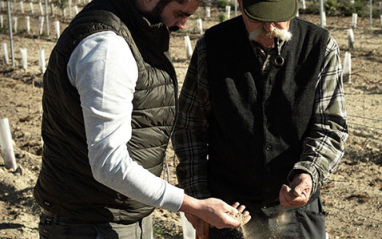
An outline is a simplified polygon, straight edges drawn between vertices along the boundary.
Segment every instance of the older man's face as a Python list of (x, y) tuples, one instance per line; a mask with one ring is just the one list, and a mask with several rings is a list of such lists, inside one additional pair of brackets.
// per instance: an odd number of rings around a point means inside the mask
[(272, 47), (274, 41), (273, 38), (278, 36), (282, 40), (290, 40), (291, 36), (289, 29), (290, 21), (284, 22), (261, 22), (255, 21), (249, 18), (244, 14), (242, 16), (250, 39), (257, 42), (262, 45), (265, 50)]

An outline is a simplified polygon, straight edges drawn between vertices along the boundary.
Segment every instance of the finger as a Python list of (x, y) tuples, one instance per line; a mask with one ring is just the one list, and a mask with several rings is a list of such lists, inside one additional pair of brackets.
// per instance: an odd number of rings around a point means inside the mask
[(285, 207), (300, 207), (304, 205), (305, 205), (305, 198), (303, 195), (299, 195), (299, 193), (285, 185), (284, 184), (280, 190), (279, 195), (280, 204)]
[(301, 197), (295, 197), (287, 201), (286, 206), (289, 207), (301, 207), (305, 205), (309, 199), (304, 196), (299, 196)]
[(301, 195), (304, 195), (309, 198), (310, 196), (310, 195), (312, 188), (309, 184), (303, 184), (301, 187)]
[(243, 216), (246, 217), (250, 217), (250, 215), (249, 211), (245, 211), (244, 213), (243, 211)]
[(294, 193), (294, 190), (288, 186), (284, 184), (283, 184), (280, 190), (282, 193), (291, 195), (291, 197)]
[(294, 193), (293, 195), (296, 197), (300, 197), (304, 191), (304, 190), (303, 186), (300, 185), (296, 186), (296, 187), (292, 189)]
[(251, 219), (251, 217), (248, 211), (246, 211), (243, 213), (244, 219), (241, 225), (243, 226), (244, 225), (248, 223)]
[(287, 193), (284, 193), (286, 199), (289, 203), (293, 203), (293, 202), (301, 200), (302, 195), (303, 197), (302, 191), (302, 187), (298, 186), (299, 187), (289, 188), (289, 187), (286, 189)]
[(294, 198), (299, 197), (301, 196), (303, 189), (303, 187), (299, 185), (298, 186), (290, 188), (288, 186), (287, 192), (288, 190), (289, 196), (290, 196)]
[(310, 187), (305, 187), (308, 185), (301, 185), (301, 184), (299, 185), (294, 188), (294, 193), (295, 191), (294, 195), (298, 200), (299, 201), (303, 201), (307, 199), (309, 199), (309, 197)]
[(286, 206), (287, 206), (288, 202), (287, 198), (286, 197), (289, 193), (287, 189), (289, 187), (285, 185), (282, 185), (282, 186), (279, 192), (279, 200), (281, 205)]
[(289, 207), (301, 207), (305, 205), (306, 204), (305, 200), (296, 200), (292, 201), (290, 204), (289, 202)]
[(307, 189), (303, 191), (302, 194), (303, 195), (305, 195), (303, 196), (309, 199), (311, 194), (310, 193), (310, 189)]
[(246, 207), (244, 206), (246, 205), (241, 205), (238, 209), (239, 214), (240, 213), (243, 213)]
[(239, 202), (235, 202), (232, 206), (232, 207), (237, 208), (239, 208), (237, 207), (241, 204)]

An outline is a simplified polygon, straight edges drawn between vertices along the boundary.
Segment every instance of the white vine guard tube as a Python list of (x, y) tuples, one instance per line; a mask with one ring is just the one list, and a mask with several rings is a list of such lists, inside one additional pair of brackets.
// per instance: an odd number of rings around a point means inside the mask
[(3, 118), (5, 119), (0, 119), (0, 138), (1, 152), (5, 165), (6, 168), (16, 170), (17, 168), (13, 146), (13, 143), (10, 131), (9, 123), (8, 118)]

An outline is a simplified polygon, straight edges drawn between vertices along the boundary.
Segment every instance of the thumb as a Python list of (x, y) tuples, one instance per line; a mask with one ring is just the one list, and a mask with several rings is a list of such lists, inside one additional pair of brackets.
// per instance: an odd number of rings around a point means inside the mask
[(294, 196), (298, 197), (301, 196), (304, 190), (302, 185), (298, 185), (295, 187), (291, 189), (293, 190), (291, 190)]

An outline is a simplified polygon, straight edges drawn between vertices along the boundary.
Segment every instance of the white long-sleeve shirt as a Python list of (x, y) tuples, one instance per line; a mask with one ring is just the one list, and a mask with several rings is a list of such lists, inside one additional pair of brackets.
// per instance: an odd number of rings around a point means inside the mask
[(70, 58), (67, 68), (69, 79), (72, 85), (77, 88), (80, 98), (84, 117), (85, 129), (89, 153), (89, 162), (95, 179), (101, 183), (131, 198), (151, 206), (160, 207), (172, 211), (178, 211), (183, 201), (184, 191), (170, 184), (146, 170), (131, 159), (126, 144), (131, 138), (132, 133), (131, 120), (133, 107), (132, 102), (138, 77), (138, 70), (135, 60), (129, 47), (123, 38), (110, 31), (93, 34), (84, 39), (75, 49)]

